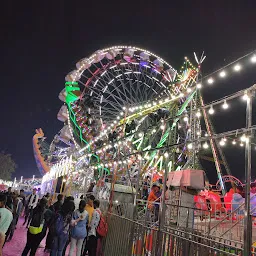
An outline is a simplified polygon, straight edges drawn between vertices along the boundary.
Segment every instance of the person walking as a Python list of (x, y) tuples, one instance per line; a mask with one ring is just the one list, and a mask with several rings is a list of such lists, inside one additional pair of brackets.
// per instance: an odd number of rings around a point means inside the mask
[(13, 219), (10, 228), (10, 232), (8, 237), (5, 238), (7, 238), (7, 242), (11, 241), (12, 238), (18, 221), (18, 219), (21, 213), (22, 205), (22, 200), (18, 197), (18, 193), (16, 190), (13, 195), (13, 209), (12, 214), (13, 212)]
[(26, 198), (24, 189), (21, 189), (19, 194), (19, 198), (22, 202), (22, 206), (20, 214), (21, 215), (24, 211), (26, 204)]
[[(89, 231), (88, 228), (90, 224), (94, 210), (94, 203), (95, 197), (93, 195), (89, 195), (87, 198), (87, 203), (85, 207), (85, 209), (87, 212), (89, 217), (88, 218), (87, 232)], [(87, 244), (87, 240), (85, 237), (83, 244), (83, 254), (81, 255), (85, 256), (88, 250)]]
[(65, 200), (63, 204), (60, 211), (57, 215), (55, 219), (54, 225), (55, 229), (55, 233), (53, 245), (50, 256), (62, 256), (63, 252), (63, 250), (66, 244), (69, 237), (69, 232), (72, 219), (72, 215), (75, 208), (75, 205), (73, 200)]
[(94, 203), (95, 197), (92, 195), (90, 195), (87, 199), (87, 203), (85, 207), (85, 209), (88, 213), (89, 217), (89, 224), (90, 224), (94, 210)]
[(88, 255), (91, 256), (96, 256), (97, 248), (97, 240), (98, 238), (97, 231), (96, 231), (100, 221), (101, 216), (101, 212), (99, 208), (100, 204), (99, 200), (95, 199), (97, 200), (94, 200), (94, 207), (95, 209), (93, 213), (91, 222), (89, 226), (88, 239), (88, 247), (87, 245), (88, 251)]
[[(66, 254), (66, 250), (71, 240), (70, 236), (70, 232), (69, 232), (67, 241), (64, 247), (62, 255), (63, 256), (67, 255)], [(66, 197), (64, 201), (66, 202), (69, 201), (73, 201), (74, 203), (74, 210), (76, 208), (75, 205), (75, 200), (73, 196), (70, 196)]]
[(38, 205), (37, 205), (33, 211), (33, 213), (29, 227), (27, 233), (27, 241), (24, 249), (22, 253), (22, 256), (26, 256), (30, 251), (30, 256), (32, 256), (36, 255), (36, 252), (39, 246), (41, 241), (42, 241), (46, 234), (47, 227), (47, 223), (48, 223), (51, 217), (51, 213), (50, 211), (46, 209), (47, 200), (43, 199), (41, 199)]
[(37, 205), (38, 201), (39, 198), (37, 194), (36, 195), (37, 190), (38, 189), (34, 188), (32, 193), (29, 197), (28, 202), (28, 208), (26, 213), (25, 220), (23, 224), (23, 227), (27, 222), (27, 229), (28, 227), (30, 222), (33, 214), (33, 211)]
[(12, 213), (12, 212), (5, 208), (7, 199), (6, 195), (2, 194), (0, 194), (0, 256), (2, 256), (2, 248), (5, 242), (5, 235), (8, 229), (11, 224), (13, 218)]
[(46, 252), (50, 252), (51, 251), (54, 237), (54, 231), (51, 227), (55, 219), (55, 217), (59, 212), (63, 203), (63, 196), (62, 194), (58, 194), (57, 199), (57, 201), (52, 205), (50, 209), (53, 213), (53, 216), (51, 222), (49, 226), (48, 235), (47, 233), (46, 243), (44, 251)]
[(73, 224), (74, 226), (71, 231), (71, 244), (69, 254), (69, 256), (71, 256), (75, 255), (74, 252), (76, 247), (76, 256), (80, 256), (82, 252), (82, 248), (83, 242), (87, 235), (87, 225), (89, 216), (86, 210), (85, 211), (86, 202), (85, 200), (81, 200), (79, 204), (79, 209), (78, 209), (74, 212), (73, 217), (74, 222)]
[[(6, 193), (7, 199), (6, 204), (6, 208), (13, 213), (14, 211), (13, 196), (12, 189), (13, 188), (9, 187), (7, 192)], [(12, 223), (11, 223), (6, 233), (5, 239), (6, 237), (5, 242), (6, 242), (11, 232), (12, 227)]]
[(63, 203), (63, 197), (65, 197), (61, 194), (58, 194), (57, 199), (57, 200), (53, 205), (53, 206), (55, 213), (58, 213), (60, 210)]
[(41, 241), (42, 241), (46, 234), (47, 226), (47, 224), (51, 218), (51, 211), (47, 209), (46, 210), (47, 200), (43, 198), (42, 198), (39, 203), (35, 208), (33, 211), (33, 213), (29, 227), (27, 233), (27, 242), (25, 247), (22, 253), (22, 256), (26, 256), (30, 251), (30, 256), (32, 256), (36, 255), (36, 252), (39, 246)]
[(6, 204), (6, 208), (10, 208), (8, 209), (12, 211), (13, 209), (13, 199), (12, 195), (13, 196), (12, 192), (12, 188), (10, 187), (9, 187), (6, 193), (7, 199)]

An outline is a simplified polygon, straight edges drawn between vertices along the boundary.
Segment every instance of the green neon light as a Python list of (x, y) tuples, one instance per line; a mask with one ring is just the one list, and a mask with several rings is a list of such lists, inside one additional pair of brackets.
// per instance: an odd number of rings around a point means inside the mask
[[(80, 134), (79, 135), (81, 141), (88, 145), (88, 143), (83, 137), (82, 133), (82, 129), (80, 127), (77, 123), (75, 118), (72, 118), (70, 115), (70, 117), (72, 121), (78, 129)], [(70, 108), (70, 104), (69, 106), (68, 104), (69, 110), (73, 115), (74, 116), (75, 116), (73, 111), (71, 107)], [(90, 147), (89, 150), (90, 152)]]
[[(185, 110), (190, 102), (193, 98), (196, 92), (196, 89), (186, 100), (183, 104), (181, 108), (178, 110), (177, 115), (178, 116), (182, 115), (182, 114)], [(156, 147), (157, 148), (162, 147), (168, 137), (170, 130), (171, 129), (167, 129), (167, 130)], [(154, 158), (157, 152), (158, 151), (153, 151), (151, 155), (151, 161), (149, 165), (150, 167), (153, 164)], [(172, 131), (176, 125), (178, 120), (179, 120), (179, 117), (175, 119), (172, 125), (171, 130)]]
[(110, 170), (108, 168), (104, 167), (99, 164), (97, 165), (99, 172), (98, 178), (99, 177), (103, 175), (103, 171), (106, 171), (108, 176), (110, 174)]
[[(190, 102), (193, 98), (196, 92), (196, 89), (186, 100), (183, 104), (181, 108), (178, 110), (177, 115), (178, 116), (182, 115), (182, 114), (185, 110)], [(172, 125), (172, 129), (176, 126), (177, 122), (179, 119), (179, 117), (175, 119)]]
[(78, 85), (78, 82), (67, 81), (66, 83), (65, 81), (65, 85)]
[(99, 162), (99, 157), (97, 155), (93, 154), (91, 155), (97, 159), (97, 162)]
[(69, 104), (77, 100), (79, 97), (72, 92), (76, 91), (80, 91), (80, 88), (78, 87), (67, 86), (65, 87), (66, 93), (66, 98), (65, 100), (67, 104)]
[[(78, 128), (79, 132), (79, 136), (81, 141), (88, 145), (88, 142), (84, 139), (82, 134), (82, 130), (79, 125), (78, 125), (76, 121), (75, 114), (73, 111), (73, 110), (70, 105), (72, 102), (76, 101), (79, 97), (72, 92), (75, 91), (80, 91), (80, 88), (78, 87), (66, 86), (65, 88), (67, 96), (66, 95), (66, 99), (65, 99), (68, 106), (69, 111), (70, 115), (70, 117), (75, 126)], [(90, 147), (89, 150), (90, 152)]]

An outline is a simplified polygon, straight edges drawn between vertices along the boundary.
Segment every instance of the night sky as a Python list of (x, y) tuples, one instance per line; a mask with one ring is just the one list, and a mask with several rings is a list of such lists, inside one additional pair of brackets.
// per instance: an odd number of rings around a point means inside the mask
[[(200, 53), (204, 50), (207, 57), (202, 68), (204, 76), (249, 52), (256, 49), (256, 18), (255, 13), (256, 1), (218, 1), (149, 1), (66, 1), (62, 0), (46, 1), (15, 1), (9, 0), (2, 3), (1, 8), (0, 26), (1, 30), (0, 50), (1, 64), (1, 100), (0, 149), (12, 155), (18, 166), (15, 176), (30, 177), (34, 174), (40, 176), (33, 157), (32, 138), (36, 128), (43, 128), (49, 143), (63, 125), (56, 117), (61, 104), (58, 98), (58, 94), (64, 86), (64, 78), (67, 73), (75, 68), (75, 63), (80, 59), (89, 55), (98, 49), (119, 44), (133, 45), (147, 49), (162, 57), (178, 70), (181, 65), (184, 56), (188, 56), (193, 62), (193, 51)], [(235, 75), (224, 83), (218, 83), (202, 91), (206, 101), (210, 101), (250, 86), (256, 81), (256, 65), (242, 71), (240, 75)], [(244, 126), (244, 104), (236, 101), (234, 110), (226, 114), (217, 115), (213, 121), (217, 132), (234, 129)], [(224, 151), (227, 156), (233, 174), (244, 179), (243, 157), (244, 153), (242, 149), (233, 149), (229, 146)], [(216, 177), (210, 166), (208, 170), (211, 180)]]

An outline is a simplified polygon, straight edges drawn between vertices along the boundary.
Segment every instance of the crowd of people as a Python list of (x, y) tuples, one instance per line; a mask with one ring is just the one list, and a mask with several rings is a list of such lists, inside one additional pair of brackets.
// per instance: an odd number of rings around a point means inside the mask
[(8, 191), (0, 193), (0, 256), (2, 256), (2, 249), (13, 237), (19, 219), (23, 214), (24, 218), (23, 226), (27, 227), (27, 241), (21, 256), (31, 255), (36, 255), (37, 250), (41, 244), (42, 240), (46, 237), (46, 241), (44, 251), (52, 256), (64, 256), (70, 243), (68, 256), (83, 256), (87, 255), (92, 256), (98, 256), (102, 255), (101, 243), (103, 234), (100, 228), (104, 227), (101, 224), (103, 217), (99, 208), (100, 202), (91, 194), (85, 198), (81, 197), (78, 208), (76, 210), (74, 198), (71, 196), (65, 197), (61, 194), (58, 194), (55, 202), (54, 197), (48, 193), (41, 198), (41, 190), (34, 189), (30, 195), (26, 196), (23, 190), (12, 192), (12, 188), (8, 188)]

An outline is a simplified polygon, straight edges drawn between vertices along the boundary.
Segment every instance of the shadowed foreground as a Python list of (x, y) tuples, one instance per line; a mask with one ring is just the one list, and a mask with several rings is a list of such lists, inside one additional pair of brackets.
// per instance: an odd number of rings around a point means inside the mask
[[(3, 255), (6, 256), (20, 256), (25, 246), (27, 237), (27, 230), (22, 224), (24, 220), (23, 218), (20, 218), (18, 225), (17, 223), (17, 228), (11, 241), (6, 243), (3, 250)], [(39, 247), (36, 253), (37, 256), (45, 256), (50, 254), (48, 253), (44, 253), (44, 248), (40, 248)], [(45, 245), (45, 238), (41, 243), (42, 246), (44, 247)], [(68, 255), (69, 249), (69, 247), (66, 252), (66, 255)]]

